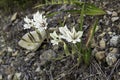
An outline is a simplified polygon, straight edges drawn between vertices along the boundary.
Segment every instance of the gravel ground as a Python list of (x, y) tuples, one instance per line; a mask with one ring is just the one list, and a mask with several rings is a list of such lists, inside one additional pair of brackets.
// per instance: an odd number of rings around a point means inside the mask
[[(32, 52), (25, 50), (18, 46), (18, 42), (23, 35), (27, 32), (29, 32), (27, 30), (23, 30), (22, 26), (24, 22), (23, 19), (26, 15), (31, 16), (32, 13), (37, 11), (36, 10), (23, 12), (19, 12), (18, 15), (15, 20), (11, 21), (11, 15), (6, 16), (0, 15), (0, 80), (120, 80), (120, 22), (120, 1), (118, 0), (101, 0), (92, 0), (89, 2), (93, 3), (98, 6), (105, 10), (107, 14), (102, 16), (98, 16), (99, 18), (99, 26), (92, 43), (92, 47), (93, 49), (92, 54), (92, 58), (89, 66), (87, 66), (81, 63), (79, 67), (75, 67), (77, 62), (69, 57), (64, 58), (59, 60), (50, 60), (51, 57), (55, 59), (58, 54), (62, 54), (62, 49), (54, 50), (46, 41), (43, 43), (41, 48), (34, 52)], [(69, 15), (64, 13), (60, 13), (51, 18), (48, 19), (49, 23), (50, 22), (49, 26), (51, 27), (59, 25), (60, 24), (56, 21), (59, 20), (61, 21), (65, 18), (63, 17)], [(64, 5), (60, 6), (48, 6), (41, 9), (47, 12), (53, 12), (58, 11), (62, 9), (69, 9), (73, 7), (68, 5), (67, 5)], [(77, 25), (76, 22), (77, 24), (78, 15), (74, 15), (70, 18), (66, 20), (68, 26), (71, 22)], [(84, 27), (85, 26), (89, 27), (91, 25), (91, 21), (94, 21), (92, 17), (87, 16), (85, 19)], [(112, 59), (109, 59), (109, 55), (111, 57), (112, 55)]]

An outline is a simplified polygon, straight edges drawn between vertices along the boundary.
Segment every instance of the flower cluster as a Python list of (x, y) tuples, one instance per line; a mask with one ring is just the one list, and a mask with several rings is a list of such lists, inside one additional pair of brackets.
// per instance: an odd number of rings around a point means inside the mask
[(44, 28), (44, 30), (48, 28), (47, 27), (48, 23), (46, 22), (47, 18), (46, 19), (44, 15), (43, 17), (43, 13), (39, 13), (39, 11), (38, 11), (34, 14), (33, 15), (33, 19), (29, 19), (26, 15), (26, 18), (24, 18), (25, 24), (24, 25), (24, 29), (30, 29), (32, 27), (39, 30), (43, 30)]
[(83, 33), (83, 31), (78, 31), (77, 33), (75, 29), (73, 26), (72, 30), (69, 30), (67, 26), (66, 25), (63, 27), (59, 27), (60, 36), (59, 34), (58, 36), (55, 30), (52, 34), (51, 32), (50, 35), (53, 39), (52, 41), (51, 39), (51, 43), (54, 45), (59, 45), (57, 44), (63, 40), (61, 39), (67, 40), (65, 41), (70, 42), (74, 44), (78, 42), (81, 42), (81, 39), (80, 39)]

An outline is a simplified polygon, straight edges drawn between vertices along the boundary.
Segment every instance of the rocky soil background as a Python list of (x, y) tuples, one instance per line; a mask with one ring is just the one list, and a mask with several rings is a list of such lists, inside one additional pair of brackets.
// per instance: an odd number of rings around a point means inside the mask
[[(120, 80), (120, 0), (91, 0), (90, 3), (93, 3), (106, 11), (106, 15), (100, 16), (96, 16), (99, 17), (99, 22), (98, 29), (93, 40), (92, 45), (93, 50), (92, 53), (92, 58), (89, 66), (85, 66), (85, 65), (81, 63), (79, 67), (75, 67), (76, 63), (77, 62), (69, 57), (58, 60), (51, 60), (51, 58), (56, 58), (57, 55), (58, 57), (58, 53), (62, 55), (62, 51), (60, 50), (53, 49), (50, 44), (45, 41), (42, 45), (38, 50), (34, 52), (30, 52), (18, 46), (18, 42), (23, 35), (28, 31), (24, 30), (23, 27), (24, 22), (23, 20), (26, 15), (31, 17), (33, 13), (34, 13), (38, 10), (41, 11), (45, 11), (47, 15), (47, 13), (55, 12), (59, 12), (60, 10), (64, 10), (73, 8), (73, 7), (69, 5), (49, 6), (42, 7), (41, 9), (37, 9), (27, 10), (24, 12), (14, 12), (14, 13), (10, 15), (6, 15), (2, 14), (2, 10), (0, 13), (1, 13), (0, 18), (0, 80)], [(59, 24), (58, 20), (62, 21), (68, 14), (64, 13), (59, 13), (54, 16), (55, 17), (49, 18), (48, 17), (49, 27), (54, 27), (58, 25), (60, 25)], [(87, 16), (85, 18), (84, 26), (84, 30), (88, 29), (91, 24), (92, 24), (91, 21), (94, 21), (93, 17)], [(66, 20), (66, 24), (72, 23), (78, 25), (77, 20), (79, 15), (73, 15), (68, 19)]]

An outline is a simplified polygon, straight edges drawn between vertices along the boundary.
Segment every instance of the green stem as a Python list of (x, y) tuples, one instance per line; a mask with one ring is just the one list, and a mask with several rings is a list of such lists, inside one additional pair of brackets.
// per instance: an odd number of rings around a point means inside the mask
[(84, 18), (84, 8), (85, 4), (83, 3), (81, 12), (80, 17), (80, 30), (82, 31), (83, 24)]

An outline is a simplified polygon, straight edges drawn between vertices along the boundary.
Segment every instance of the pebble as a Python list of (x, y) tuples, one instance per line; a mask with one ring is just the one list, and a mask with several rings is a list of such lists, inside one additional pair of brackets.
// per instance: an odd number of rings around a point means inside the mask
[(110, 35), (112, 35), (112, 32), (110, 31), (107, 33)]
[(104, 32), (100, 34), (99, 37), (103, 37), (106, 33)]
[(119, 53), (118, 52), (118, 48), (113, 48), (110, 52), (110, 53), (115, 54)]
[(0, 73), (0, 80), (2, 80), (2, 75)]
[(7, 76), (7, 80), (12, 80), (12, 76), (14, 75), (11, 74)]
[(44, 65), (46, 62), (51, 60), (51, 59), (56, 57), (56, 53), (52, 50), (50, 49), (46, 51), (45, 51), (40, 55), (41, 65)]
[(117, 46), (118, 42), (119, 36), (113, 36), (110, 40), (110, 46)]
[(109, 66), (112, 66), (117, 60), (116, 56), (114, 54), (110, 53), (109, 53), (106, 58), (106, 61)]
[(112, 16), (118, 16), (118, 13), (114, 11), (112, 12)]
[(13, 14), (11, 18), (11, 21), (17, 20), (16, 19), (18, 15), (18, 13), (17, 12)]
[(13, 53), (12, 54), (13, 58), (14, 57), (18, 55), (18, 51), (17, 51)]
[(120, 71), (119, 70), (118, 75), (120, 75)]
[(92, 39), (91, 48), (94, 48), (98, 45), (95, 43), (95, 39)]
[(105, 58), (105, 51), (100, 51), (96, 53), (95, 56), (97, 60), (101, 60)]
[(20, 80), (21, 72), (17, 73), (15, 73), (14, 77), (15, 75), (17, 79)]
[(109, 16), (110, 14), (111, 16), (112, 12), (108, 10), (106, 11)]
[(35, 71), (36, 72), (40, 72), (41, 68), (40, 70), (40, 67), (37, 67)]
[(8, 52), (12, 52), (13, 51), (11, 47), (9, 47), (7, 48)]
[(101, 49), (105, 49), (106, 47), (106, 43), (104, 39), (102, 39), (99, 43), (99, 45)]
[(112, 22), (113, 22), (117, 21), (119, 18), (120, 17), (113, 17), (111, 18)]
[(24, 60), (25, 61), (29, 61), (33, 56), (34, 58), (35, 53), (29, 53)]

